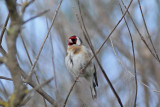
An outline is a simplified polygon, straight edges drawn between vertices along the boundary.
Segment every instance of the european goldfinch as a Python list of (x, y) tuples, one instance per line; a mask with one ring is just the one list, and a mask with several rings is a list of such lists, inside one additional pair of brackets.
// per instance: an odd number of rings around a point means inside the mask
[[(82, 46), (82, 42), (80, 38), (74, 35), (74, 36), (69, 37), (68, 40), (68, 46), (67, 53), (65, 59), (65, 63), (67, 68), (69, 72), (75, 76), (79, 76), (77, 75), (79, 74), (81, 69), (87, 64), (92, 56), (92, 53), (90, 49), (83, 45)], [(95, 87), (98, 86), (97, 76), (96, 74), (96, 70), (94, 65), (91, 61), (90, 63), (84, 71), (83, 69), (83, 71), (80, 75), (80, 77), (84, 77), (87, 81), (89, 81), (92, 97), (93, 99), (96, 98), (97, 95)]]

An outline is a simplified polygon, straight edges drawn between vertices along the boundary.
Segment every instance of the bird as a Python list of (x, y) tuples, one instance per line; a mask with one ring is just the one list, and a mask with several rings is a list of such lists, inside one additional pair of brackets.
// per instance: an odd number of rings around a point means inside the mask
[(83, 77), (89, 82), (90, 86), (91, 94), (93, 99), (95, 99), (97, 96), (96, 87), (98, 87), (98, 83), (96, 71), (96, 68), (92, 61), (88, 64), (88, 65), (81, 73), (80, 72), (81, 70), (82, 68), (86, 66), (86, 65), (90, 60), (92, 56), (92, 51), (87, 47), (82, 44), (82, 40), (78, 36), (74, 35), (68, 38), (68, 44), (67, 51), (65, 59), (65, 63), (68, 70), (73, 76), (77, 77), (78, 75), (80, 73), (80, 78), (81, 77)]

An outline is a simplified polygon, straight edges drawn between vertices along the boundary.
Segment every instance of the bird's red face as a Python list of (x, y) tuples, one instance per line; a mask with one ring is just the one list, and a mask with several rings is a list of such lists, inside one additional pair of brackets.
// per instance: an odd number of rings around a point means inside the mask
[(75, 45), (77, 44), (77, 36), (70, 36), (72, 37), (68, 38), (68, 46)]

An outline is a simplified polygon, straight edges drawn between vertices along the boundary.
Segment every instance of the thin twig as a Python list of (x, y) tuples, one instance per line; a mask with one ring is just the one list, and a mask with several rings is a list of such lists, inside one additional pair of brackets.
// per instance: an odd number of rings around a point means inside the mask
[(86, 66), (81, 69), (78, 75), (75, 79), (66, 97), (64, 102), (63, 107), (65, 107), (69, 97), (76, 83), (80, 76), (80, 75), (83, 71), (89, 64), (89, 63), (91, 60), (86, 64)]
[[(25, 105), (31, 98), (33, 95), (30, 94), (32, 92), (35, 90), (37, 91), (50, 82), (54, 79), (53, 77), (43, 83), (41, 84), (40, 84), (32, 89), (28, 91), (29, 92), (27, 93), (31, 95), (29, 96), (24, 100), (22, 101), (21, 105)], [(45, 107), (47, 107), (47, 105), (44, 98), (43, 98), (45, 103)]]
[[(132, 71), (130, 71), (126, 68), (124, 64), (119, 57), (116, 52), (111, 38), (110, 39), (112, 48), (114, 53), (117, 58), (119, 63), (121, 64), (122, 68), (124, 68), (125, 72), (130, 73), (128, 74), (135, 78), (135, 75), (130, 72)], [(143, 82), (137, 79), (137, 81), (152, 91), (158, 93), (160, 93), (160, 90), (154, 89), (147, 85)]]
[(28, 93), (30, 93), (35, 90), (39, 90), (37, 89), (41, 88), (50, 82), (55, 78), (52, 77), (43, 83), (39, 85), (28, 91)]
[(27, 7), (35, 1), (33, 0), (29, 1), (28, 3), (28, 1), (24, 1), (21, 6), (22, 6), (21, 13), (21, 17), (23, 15)]
[(27, 105), (25, 104), (33, 97), (35, 93), (33, 93), (31, 94), (25, 98), (24, 99), (21, 103), (21, 106)]
[[(22, 40), (22, 42), (24, 46), (25, 50), (27, 54), (27, 56), (32, 67), (32, 64), (33, 66), (31, 59), (31, 58), (28, 51), (26, 46), (25, 43), (24, 39), (23, 38), (22, 33), (20, 33), (20, 36)], [(36, 78), (38, 84), (40, 85), (40, 83), (37, 75), (35, 71), (34, 74)], [(47, 107), (46, 101), (45, 100), (43, 96), (43, 99), (45, 107)], [(28, 99), (28, 101), (29, 101), (29, 100)]]
[(9, 13), (6, 19), (5, 23), (2, 29), (2, 31), (0, 37), (0, 45), (1, 45), (4, 33), (6, 29), (9, 19)]
[(147, 27), (147, 26), (144, 16), (141, 6), (140, 0), (138, 0), (138, 2), (141, 13), (143, 21), (144, 24), (148, 35), (148, 37), (151, 43), (153, 49), (155, 53), (155, 55), (160, 62), (160, 60), (156, 50), (152, 40), (151, 37), (151, 36)]
[(5, 23), (2, 29), (0, 37), (0, 52), (5, 56), (7, 52), (6, 52), (2, 46), (2, 41), (4, 34), (5, 31), (9, 20), (9, 13), (5, 21)]
[(12, 79), (7, 77), (1, 76), (0, 75), (0, 79), (9, 80), (10, 81), (14, 81)]
[[(51, 33), (49, 34), (50, 36), (50, 42), (51, 46), (52, 58), (53, 71), (54, 77), (55, 82), (56, 92), (58, 91), (57, 88), (57, 83), (56, 74), (54, 60), (54, 51), (53, 44), (52, 40), (53, 40)], [(49, 29), (48, 21), (46, 17), (47, 29)]]
[(28, 82), (31, 77), (33, 73), (33, 70), (38, 60), (44, 45), (46, 40), (47, 40), (48, 36), (55, 21), (57, 15), (60, 7), (62, 3), (63, 0), (60, 0), (60, 2), (56, 10), (55, 9), (55, 13), (53, 17), (52, 22), (46, 35), (44, 40), (38, 53), (33, 64), (30, 72), (29, 71), (29, 75), (27, 79), (26, 78), (26, 82), (27, 80)]
[(108, 36), (104, 41), (103, 43), (98, 50), (98, 54), (99, 52), (109, 38), (115, 30), (122, 20), (126, 14), (129, 8), (133, 1), (134, 0), (131, 0), (127, 8), (126, 9), (126, 10), (121, 18), (115, 26), (111, 32)]
[(0, 83), (3, 89), (5, 98), (8, 99), (8, 95), (9, 96), (7, 91), (4, 85), (0, 79)]
[[(55, 107), (57, 107), (56, 101), (45, 92), (40, 88), (40, 89), (35, 90), (50, 103)], [(34, 81), (33, 82), (31, 78), (27, 83), (33, 88), (37, 86), (36, 85)], [(29, 77), (28, 76), (23, 70), (20, 70), (21, 75), (22, 75), (25, 80)]]
[(3, 55), (4, 57), (7, 53), (2, 46), (1, 44), (0, 46), (0, 51)]
[(24, 40), (21, 32), (20, 35), (20, 36), (25, 50), (28, 58), (31, 65), (32, 67), (32, 62), (28, 51)]
[[(125, 22), (128, 30), (131, 41), (132, 47), (133, 56), (134, 64), (135, 80), (136, 88), (135, 98), (134, 103), (134, 107), (136, 107), (137, 95), (138, 89), (137, 78), (136, 65), (135, 55), (134, 48), (134, 44), (133, 40), (132, 35), (127, 22), (125, 16), (124, 18)], [(123, 11), (121, 6), (119, 3), (119, 5), (121, 9), (122, 15), (123, 13)]]
[(40, 16), (41, 16), (50, 11), (49, 9), (44, 11), (40, 13), (39, 13), (36, 15), (30, 18), (23, 22), (23, 24), (24, 24)]
[[(81, 11), (80, 4), (79, 0), (78, 1), (78, 5), (80, 13), (80, 15), (82, 22), (82, 26), (81, 23), (79, 23), (80, 25), (86, 40), (87, 40), (88, 44), (89, 45), (92, 52), (93, 53), (96, 60), (105, 78), (112, 90), (119, 103), (121, 107), (123, 107), (123, 105), (120, 98), (114, 88), (106, 73), (105, 72), (105, 71), (99, 61), (95, 53), (93, 46), (89, 37), (89, 35), (85, 26)], [(82, 27), (84, 27), (84, 31), (83, 28)]]
[(127, 8), (124, 3), (123, 0), (121, 0), (121, 1), (123, 5), (127, 11), (130, 18), (133, 23), (133, 24), (137, 31), (141, 39), (144, 43), (146, 47), (147, 47), (149, 51), (156, 60), (160, 63), (160, 59), (159, 61), (157, 58), (148, 45), (143, 36), (140, 32), (133, 19), (131, 14), (130, 13), (126, 8)]

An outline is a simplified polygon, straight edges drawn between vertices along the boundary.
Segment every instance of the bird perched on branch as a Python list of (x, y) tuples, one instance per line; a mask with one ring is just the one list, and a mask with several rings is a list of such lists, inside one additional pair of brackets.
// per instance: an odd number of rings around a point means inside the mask
[(87, 81), (89, 81), (92, 97), (93, 99), (96, 98), (97, 94), (96, 92), (96, 88), (94, 87), (98, 86), (98, 83), (97, 78), (95, 65), (91, 62), (89, 64), (82, 72), (80, 72), (83, 67), (84, 68), (91, 58), (92, 57), (92, 53), (90, 49), (83, 45), (82, 46), (82, 42), (80, 38), (74, 35), (74, 36), (69, 37), (68, 40), (68, 46), (67, 53), (65, 59), (65, 63), (67, 68), (69, 72), (75, 76), (78, 76), (79, 72), (80, 73), (80, 77), (84, 77)]

